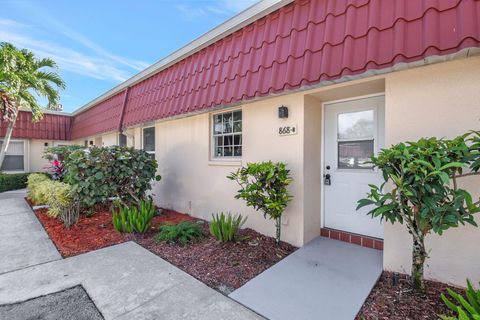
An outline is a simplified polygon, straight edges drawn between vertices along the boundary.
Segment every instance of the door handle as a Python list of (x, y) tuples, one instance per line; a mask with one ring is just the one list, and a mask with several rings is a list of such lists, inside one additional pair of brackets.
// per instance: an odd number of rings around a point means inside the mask
[(329, 174), (325, 174), (324, 177), (324, 185), (331, 185), (331, 175)]

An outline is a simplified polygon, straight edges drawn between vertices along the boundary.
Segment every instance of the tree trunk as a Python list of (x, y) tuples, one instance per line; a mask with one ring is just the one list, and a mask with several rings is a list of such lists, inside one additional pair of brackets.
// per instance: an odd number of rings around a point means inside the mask
[(415, 236), (414, 234), (413, 239), (412, 266), (411, 277), (412, 285), (415, 290), (423, 292), (425, 290), (424, 277), (424, 263), (427, 257), (427, 253), (425, 249), (424, 240), (424, 235)]
[(279, 217), (275, 219), (276, 225), (276, 244), (278, 245), (280, 243), (281, 233), (281, 217)]
[(3, 140), (3, 144), (1, 145), (0, 154), (0, 171), (1, 173), (1, 169), (10, 142), (14, 127), (18, 114), (18, 110), (15, 110), (13, 121), (8, 123), (8, 124), (5, 136)]

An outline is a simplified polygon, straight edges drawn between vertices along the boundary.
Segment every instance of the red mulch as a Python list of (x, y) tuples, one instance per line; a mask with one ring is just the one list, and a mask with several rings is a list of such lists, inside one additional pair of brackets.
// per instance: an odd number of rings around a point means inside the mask
[(400, 274), (398, 283), (395, 287), (392, 280), (393, 274), (388, 272), (384, 272), (369, 296), (356, 318), (356, 320), (433, 320), (439, 319), (438, 315), (452, 315), (450, 311), (444, 304), (440, 297), (441, 293), (446, 293), (446, 288), (450, 288), (461, 294), (461, 289), (451, 287), (442, 283), (430, 281), (426, 281), (426, 286), (427, 290), (424, 294), (412, 292), (408, 276)]
[(59, 251), (63, 257), (69, 257), (127, 241), (124, 236), (113, 229), (111, 214), (109, 211), (101, 211), (90, 217), (81, 214), (78, 223), (67, 230), (59, 219), (50, 217), (46, 213), (47, 209), (37, 209), (35, 213)]
[[(247, 240), (229, 243), (220, 243), (208, 232), (208, 223), (185, 214), (169, 210), (163, 210), (161, 215), (154, 217), (151, 229), (145, 235), (122, 234), (114, 230), (111, 220), (111, 214), (108, 206), (97, 206), (93, 216), (89, 217), (82, 214), (77, 224), (70, 229), (65, 229), (60, 220), (46, 216), (46, 209), (37, 209), (35, 213), (63, 257), (69, 257), (131, 240), (135, 241), (140, 245), (166, 260), (205, 283), (211, 287), (226, 293), (241, 286), (251, 279), (294, 251), (295, 247), (283, 242), (277, 247), (274, 239), (260, 234), (250, 229), (241, 230), (238, 238)], [(183, 221), (195, 221), (203, 224), (205, 236), (198, 241), (183, 247), (177, 244), (164, 242), (156, 243), (153, 238), (162, 224), (176, 224)]]
[(282, 242), (278, 247), (275, 243), (275, 239), (260, 234), (251, 229), (244, 229), (239, 232), (239, 238), (248, 237), (248, 240), (228, 243), (219, 243), (208, 231), (208, 224), (204, 223), (205, 237), (184, 247), (177, 244), (165, 242), (155, 242), (151, 235), (135, 235), (135, 241), (142, 246), (215, 289), (228, 293), (244, 284), (294, 251), (295, 247)]

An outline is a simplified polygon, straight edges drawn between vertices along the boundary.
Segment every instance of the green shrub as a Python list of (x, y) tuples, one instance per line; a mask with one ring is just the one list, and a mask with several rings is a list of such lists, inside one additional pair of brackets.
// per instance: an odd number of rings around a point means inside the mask
[(480, 212), (480, 201), (474, 200), (472, 196), (468, 191), (458, 187), (461, 178), (480, 174), (480, 133), (474, 132), (451, 139), (423, 138), (414, 142), (399, 143), (381, 151), (377, 156), (372, 157), (371, 161), (383, 174), (383, 183), (379, 185), (369, 185), (371, 189), (366, 198), (359, 200), (357, 210), (365, 206), (370, 206), (370, 211), (366, 214), (394, 223), (405, 224), (412, 237), (413, 242), (411, 275), (412, 285), (416, 290), (424, 291), (424, 264), (428, 256), (428, 249), (425, 245), (425, 237), (432, 232), (441, 236), (445, 230), (467, 224), (476, 225), (473, 214)]
[(480, 320), (480, 290), (473, 287), (469, 280), (467, 280), (467, 289), (465, 290), (465, 294), (466, 298), (450, 289), (447, 289), (448, 293), (455, 301), (458, 305), (452, 302), (443, 294), (441, 296), (442, 299), (448, 308), (449, 308), (456, 313), (456, 317), (440, 316), (441, 319), (446, 320)]
[(287, 187), (291, 182), (290, 170), (287, 169), (286, 164), (282, 163), (273, 163), (270, 161), (259, 163), (248, 163), (247, 166), (239, 169), (235, 172), (226, 177), (235, 181), (242, 187), (234, 198), (239, 199), (244, 199), (247, 203), (247, 205), (263, 212), (265, 218), (275, 219), (276, 225), (276, 243), (280, 243), (281, 229), (281, 217), (292, 197), (288, 192)]
[(212, 214), (212, 220), (209, 227), (210, 232), (218, 241), (223, 242), (233, 241), (238, 230), (243, 226), (247, 219), (247, 217), (243, 218), (240, 214), (234, 216), (229, 212), (226, 216), (223, 212), (219, 214)]
[(151, 222), (155, 214), (155, 208), (152, 200), (149, 201), (141, 200), (139, 206), (121, 206), (117, 211), (113, 213), (112, 218), (112, 222), (116, 230), (120, 232), (132, 233), (134, 232), (143, 233), (147, 232), (151, 225)]
[(68, 158), (71, 153), (75, 151), (80, 150), (87, 149), (83, 146), (79, 145), (69, 145), (67, 146), (56, 146), (47, 148), (44, 152), (43, 158), (44, 158), (50, 161), (58, 160), (62, 161), (67, 158)]
[(29, 175), (27, 182), (27, 195), (34, 203), (38, 205), (42, 205), (46, 204), (45, 193), (43, 182), (47, 181), (49, 180), (48, 176), (42, 173), (34, 173)]
[(26, 187), (27, 183), (27, 179), (29, 175), (29, 173), (18, 173), (14, 174), (0, 173), (0, 192), (3, 192), (13, 190), (22, 189)]
[(73, 203), (71, 188), (71, 186), (65, 183), (60, 182), (58, 181), (48, 180), (41, 183), (43, 187), (42, 191), (46, 193), (44, 195), (46, 202), (45, 204), (49, 206), (47, 214), (52, 217), (59, 217), (63, 212), (67, 208)]
[(109, 147), (93, 147), (86, 150), (80, 149), (72, 151), (64, 161), (64, 165), (66, 172), (64, 181), (72, 185), (72, 189), (75, 200), (85, 207), (91, 207), (98, 203), (103, 203), (112, 197), (116, 197), (125, 204), (139, 203), (140, 199), (144, 198), (147, 191), (151, 189), (151, 182), (153, 179), (160, 180), (160, 176), (156, 176), (157, 162), (148, 153), (143, 150), (138, 150), (131, 148), (115, 146)]
[(183, 246), (192, 241), (196, 240), (200, 238), (204, 235), (202, 227), (199, 224), (185, 221), (175, 225), (164, 225), (160, 227), (160, 232), (156, 235), (154, 239), (158, 242), (163, 241), (169, 241), (178, 243)]

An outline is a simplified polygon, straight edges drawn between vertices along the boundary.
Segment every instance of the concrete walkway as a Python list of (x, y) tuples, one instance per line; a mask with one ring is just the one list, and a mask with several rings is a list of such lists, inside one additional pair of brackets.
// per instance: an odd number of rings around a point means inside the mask
[(304, 319), (329, 320), (353, 320), (371, 291), (382, 271), (382, 252), (377, 250), (362, 247), (331, 239), (319, 237), (295, 252), (230, 294), (232, 298), (267, 318), (273, 320), (300, 320)]
[(242, 305), (210, 288), (199, 281), (133, 242), (129, 242), (62, 260), (41, 226), (20, 195), (15, 197), (9, 197), (0, 193), (0, 267), (3, 272), (0, 276), (0, 304), (10, 304), (49, 294), (80, 285), (84, 288), (96, 306), (106, 319), (232, 319), (245, 320), (262, 318)]
[(24, 199), (26, 194), (25, 190), (20, 190), (0, 193), (0, 274), (10, 271), (61, 259), (61, 257), (42, 226)]

